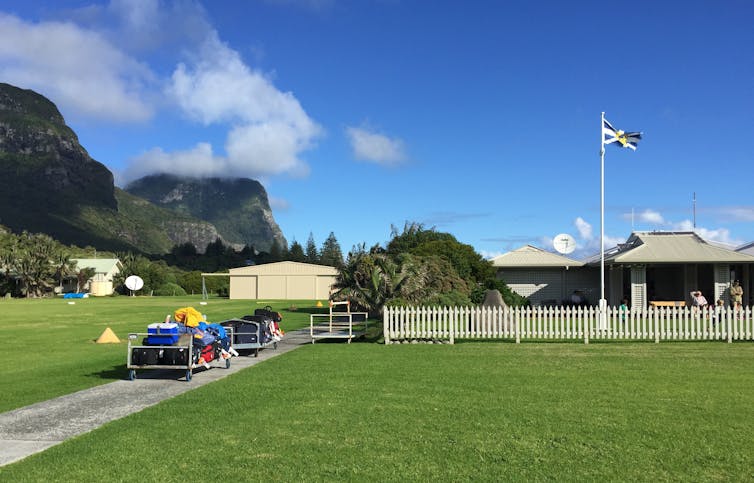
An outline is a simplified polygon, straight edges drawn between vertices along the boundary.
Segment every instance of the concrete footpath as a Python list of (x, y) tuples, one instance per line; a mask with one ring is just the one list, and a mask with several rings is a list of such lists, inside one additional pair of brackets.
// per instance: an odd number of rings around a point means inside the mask
[(222, 378), (263, 361), (312, 342), (308, 329), (287, 333), (276, 349), (268, 348), (259, 351), (258, 357), (248, 356), (232, 357), (230, 368), (214, 367), (209, 370), (197, 369), (189, 382), (185, 381), (185, 371), (147, 370), (137, 371), (135, 381), (121, 380), (0, 414), (0, 466), (14, 462), (58, 444), (70, 438), (90, 431), (106, 423), (129, 415), (167, 399)]

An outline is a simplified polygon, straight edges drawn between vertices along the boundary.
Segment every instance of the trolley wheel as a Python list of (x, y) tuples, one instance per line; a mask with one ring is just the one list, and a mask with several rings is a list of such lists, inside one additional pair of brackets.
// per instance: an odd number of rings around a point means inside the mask
[(256, 357), (258, 357), (259, 351), (258, 347), (257, 349), (256, 347), (253, 352), (253, 356)]
[(278, 344), (276, 340), (273, 344), (273, 349), (276, 350), (277, 350), (278, 346)]
[(187, 369), (186, 372), (186, 382), (191, 381), (192, 377), (192, 371), (191, 369)]
[(131, 381), (135, 380), (136, 376), (136, 373), (134, 369), (130, 369), (129, 372), (128, 379)]
[(231, 362), (230, 358), (229, 358), (225, 360), (225, 368), (228, 369), (231, 367)]

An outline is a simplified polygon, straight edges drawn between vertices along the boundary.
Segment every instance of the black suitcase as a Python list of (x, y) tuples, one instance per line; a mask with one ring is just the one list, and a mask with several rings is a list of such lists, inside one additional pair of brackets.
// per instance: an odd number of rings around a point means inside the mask
[(282, 318), (281, 314), (277, 312), (271, 310), (270, 306), (260, 309), (255, 309), (254, 315), (266, 317), (268, 319), (275, 322), (281, 322)]
[(134, 365), (157, 365), (159, 361), (159, 355), (160, 349), (156, 348), (146, 348), (138, 347), (132, 349), (132, 353), (131, 362)]
[(234, 344), (240, 344), (259, 343), (260, 326), (263, 324), (264, 317), (248, 315), (243, 317), (243, 320), (233, 321), (233, 330)]
[(160, 358), (160, 364), (166, 365), (183, 366), (188, 365), (188, 356), (189, 352), (187, 347), (177, 347), (175, 348), (166, 348), (162, 350), (162, 354)]

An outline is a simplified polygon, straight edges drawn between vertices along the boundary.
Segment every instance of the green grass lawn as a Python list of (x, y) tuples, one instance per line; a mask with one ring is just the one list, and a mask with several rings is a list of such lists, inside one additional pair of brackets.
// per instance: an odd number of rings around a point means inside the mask
[[(0, 300), (0, 327), (6, 336), (0, 368), (0, 412), (5, 411), (126, 377), (127, 333), (132, 332), (146, 332), (148, 323), (164, 321), (166, 316), (181, 307), (192, 306), (204, 313), (211, 323), (252, 313), (256, 309), (269, 304), (283, 315), (282, 328), (287, 331), (309, 326), (309, 312), (317, 310), (314, 301), (258, 301), (210, 298), (205, 305), (200, 305), (201, 297), (122, 297), (66, 300), (61, 298), (34, 300)], [(94, 342), (108, 326), (121, 340), (122, 344), (98, 344)], [(293, 304), (298, 310), (288, 311)]]
[(507, 480), (610, 481), (668, 481), (753, 480), (754, 472), (754, 343), (623, 343), (530, 343), (466, 342), (453, 345), (388, 345), (363, 342), (307, 345), (95, 430), (0, 470), (0, 481), (192, 481), (209, 478), (221, 481), (492, 481)]

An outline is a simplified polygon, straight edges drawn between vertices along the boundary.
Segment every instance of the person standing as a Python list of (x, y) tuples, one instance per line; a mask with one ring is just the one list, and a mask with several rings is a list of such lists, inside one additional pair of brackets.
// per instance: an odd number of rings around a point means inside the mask
[(732, 285), (730, 289), (730, 293), (732, 301), (732, 305), (734, 309), (738, 309), (742, 306), (742, 302), (743, 290), (738, 280), (735, 280)]

